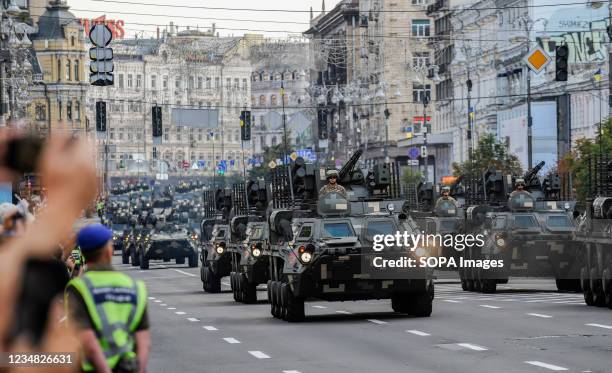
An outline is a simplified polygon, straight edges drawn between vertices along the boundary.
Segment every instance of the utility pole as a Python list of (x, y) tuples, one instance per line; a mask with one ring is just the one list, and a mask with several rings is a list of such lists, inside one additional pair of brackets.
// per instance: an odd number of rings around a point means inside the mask
[[(245, 199), (247, 211), (247, 215), (249, 213), (250, 209), (248, 198), (247, 183), (248, 185), (246, 174), (245, 158), (244, 151), (244, 139), (242, 135), (246, 130), (246, 128), (243, 128), (245, 129), (241, 131), (241, 142), (242, 162), (243, 174), (245, 189)], [(241, 123), (241, 127), (246, 126), (247, 119), (246, 117), (246, 113), (247, 109), (245, 104), (244, 109), (245, 116), (243, 119), (244, 123)], [(249, 116), (251, 115), (249, 112)], [(250, 123), (250, 119), (249, 117), (249, 121)]]
[[(290, 159), (288, 151), (288, 142), (286, 125), (285, 102), (284, 98), (285, 96), (284, 84), (284, 80), (281, 80), (281, 90), (282, 112), (282, 118), (284, 137), (284, 151), (283, 164)], [(291, 171), (290, 167), (287, 167), (287, 173), (288, 175), (290, 192), (292, 205), (293, 205), (294, 201), (293, 183), (291, 175)]]
[(531, 69), (527, 68), (527, 111), (528, 131), (527, 135), (528, 147), (528, 169), (531, 170), (533, 166), (533, 159), (532, 128), (532, 124), (531, 101), (531, 75), (530, 70)]
[(467, 67), (467, 79), (466, 83), (467, 87), (467, 94), (468, 118), (467, 116), (468, 124), (467, 132), (468, 150), (468, 158), (470, 162), (473, 160), (473, 140), (472, 142), (473, 134), (472, 112), (471, 107), (471, 100), (472, 82), (470, 78), (470, 74), (469, 67)]
[(424, 173), (424, 178), (425, 182), (428, 182), (428, 157), (429, 159), (427, 148), (428, 144), (427, 139), (428, 132), (427, 119), (427, 107), (429, 100), (427, 96), (426, 91), (424, 91), (422, 100), (423, 104), (423, 129), (424, 137), (423, 142), (426, 152), (423, 156), (425, 164)]

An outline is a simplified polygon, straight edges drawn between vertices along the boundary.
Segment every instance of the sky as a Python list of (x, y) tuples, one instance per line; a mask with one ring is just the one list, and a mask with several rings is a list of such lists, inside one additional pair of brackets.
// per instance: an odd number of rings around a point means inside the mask
[[(263, 34), (268, 37), (280, 38), (285, 37), (289, 34), (299, 34), (308, 29), (309, 25), (309, 10), (312, 5), (316, 16), (321, 10), (322, 0), (162, 0), (67, 0), (72, 12), (78, 18), (94, 18), (104, 15), (109, 19), (124, 20), (125, 24), (126, 38), (133, 38), (137, 33), (146, 37), (154, 36), (158, 25), (161, 29), (172, 21), (183, 30), (188, 26), (192, 28), (199, 27), (206, 30), (211, 28), (212, 22), (216, 23), (217, 31), (223, 36), (232, 35), (237, 36), (246, 33), (254, 33)], [(295, 10), (303, 12), (263, 12), (240, 10), (202, 9), (196, 7), (216, 7), (250, 9), (272, 9)], [(325, 0), (326, 10), (332, 9), (341, 0)], [(165, 6), (155, 6), (150, 4), (156, 4)]]

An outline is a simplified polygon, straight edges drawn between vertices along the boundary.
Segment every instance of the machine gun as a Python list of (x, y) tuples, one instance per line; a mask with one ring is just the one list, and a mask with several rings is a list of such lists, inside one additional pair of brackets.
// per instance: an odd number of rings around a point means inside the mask
[(353, 183), (354, 176), (360, 175), (360, 180), (357, 181), (363, 181), (363, 176), (360, 170), (355, 170), (355, 165), (356, 167), (358, 161), (363, 153), (363, 149), (360, 149), (355, 152), (343, 166), (339, 171), (339, 175), (338, 182), (339, 183), (344, 186), (345, 184), (349, 185), (349, 184)]
[(525, 181), (525, 189), (530, 190), (534, 189), (535, 190), (543, 188), (537, 175), (544, 166), (546, 162), (542, 161), (530, 170), (525, 173), (523, 177)]
[(492, 205), (503, 204), (507, 203), (507, 197), (511, 190), (511, 179), (510, 175), (504, 175), (493, 167), (490, 167), (484, 175), (484, 190), (487, 203)]

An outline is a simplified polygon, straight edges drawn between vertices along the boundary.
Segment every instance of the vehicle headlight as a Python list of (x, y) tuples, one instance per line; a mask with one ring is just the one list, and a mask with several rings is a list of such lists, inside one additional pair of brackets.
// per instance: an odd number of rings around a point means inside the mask
[(313, 254), (315, 247), (311, 244), (307, 245), (309, 246), (300, 246), (298, 249), (298, 256), (301, 262), (305, 264), (309, 263), (311, 262), (313, 258)]
[(117, 240), (118, 238), (118, 236), (114, 235), (113, 238), (113, 240)]
[(394, 212), (395, 211), (395, 207), (393, 203), (389, 203), (387, 206), (387, 210), (390, 212)]
[(309, 263), (312, 259), (312, 255), (310, 252), (306, 251), (300, 254), (300, 260), (304, 263)]
[(428, 254), (428, 250), (427, 249), (422, 247), (418, 247), (417, 249), (416, 247), (415, 253), (418, 257), (422, 257), (427, 255)]
[(506, 244), (505, 240), (502, 236), (498, 235), (497, 235), (495, 239), (495, 241), (496, 245), (500, 247), (504, 247)]
[(252, 251), (253, 256), (255, 257), (259, 257), (261, 254), (261, 250), (258, 248), (254, 248)]
[(224, 251), (224, 247), (220, 245), (216, 247), (216, 251), (218, 254), (222, 254)]

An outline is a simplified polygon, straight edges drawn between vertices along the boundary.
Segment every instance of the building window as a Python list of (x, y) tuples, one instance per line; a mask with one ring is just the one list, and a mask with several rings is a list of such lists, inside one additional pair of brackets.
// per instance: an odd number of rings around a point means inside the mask
[(75, 42), (75, 37), (73, 36), (71, 36), (71, 46), (72, 46), (74, 47), (76, 43)]
[(175, 81), (175, 89), (179, 89), (180, 91), (181, 87), (181, 83), (180, 79), (177, 78)]
[(245, 91), (246, 91), (248, 86), (247, 79), (242, 79), (242, 90)]
[(133, 86), (133, 78), (132, 74), (128, 74), (127, 81), (127, 86), (128, 88), (132, 88)]
[(81, 114), (81, 106), (79, 101), (76, 102), (75, 111), (76, 115), (75, 118), (77, 122), (80, 122)]
[(189, 77), (188, 87), (191, 91), (192, 90), (195, 88), (195, 78), (192, 76)]
[(235, 90), (239, 90), (240, 86), (239, 82), (241, 81), (237, 78), (235, 78), (234, 81), (234, 88)]
[(66, 80), (69, 81), (71, 80), (71, 62), (69, 59), (66, 63)]
[(157, 86), (157, 79), (156, 75), (152, 75), (151, 78), (151, 88), (152, 90), (156, 90)]
[(427, 97), (428, 100), (432, 99), (431, 98), (431, 85), (428, 84), (424, 85), (417, 83), (413, 83), (413, 102), (417, 103), (421, 103), (423, 101), (423, 97)]
[(425, 37), (430, 36), (430, 22), (429, 20), (425, 20), (413, 19), (412, 22), (412, 36)]
[(413, 67), (420, 67), (429, 66), (430, 62), (430, 56), (429, 52), (413, 52), (413, 59), (412, 57), (413, 63)]
[(210, 89), (212, 88), (211, 83), (212, 85), (212, 81), (211, 77), (206, 77), (206, 89)]
[(124, 76), (123, 74), (119, 74), (118, 76), (118, 80), (119, 88), (124, 88)]
[(138, 74), (136, 78), (136, 88), (141, 88), (142, 86), (142, 75)]
[(168, 76), (163, 76), (162, 88), (165, 90), (169, 89), (168, 88)]
[(46, 106), (42, 104), (37, 104), (35, 108), (35, 116), (37, 121), (45, 121), (46, 119)]
[(226, 90), (229, 90), (231, 87), (231, 78), (226, 78)]
[(59, 82), (61, 79), (62, 74), (61, 71), (61, 61), (59, 58), (57, 61), (57, 81)]
[(198, 82), (197, 89), (199, 90), (203, 89), (203, 79), (202, 77), (198, 77)]
[(426, 0), (412, 0), (412, 4), (415, 5), (424, 5), (426, 4)]
[(266, 97), (263, 95), (261, 95), (259, 99), (259, 104), (261, 107), (265, 107), (266, 105)]
[(215, 89), (219, 89), (220, 87), (220, 79), (221, 78), (217, 77), (215, 79)]
[(270, 101), (271, 106), (277, 106), (277, 97), (276, 95), (272, 95), (271, 98), (271, 103)]
[(80, 73), (79, 68), (80, 70), (80, 65), (78, 60), (75, 60), (74, 63), (74, 80), (78, 82), (80, 79)]
[(272, 136), (271, 143), (272, 147), (273, 146), (277, 145), (277, 140), (276, 136)]
[(58, 101), (58, 119), (61, 120), (62, 120), (62, 102), (60, 101)]
[(67, 104), (66, 108), (67, 114), (67, 118), (70, 122), (71, 121), (73, 120), (72, 111), (72, 101), (68, 101)]

